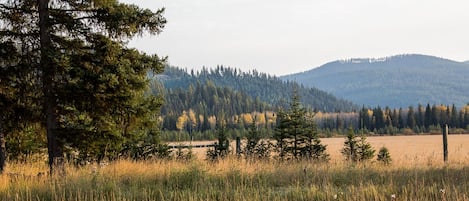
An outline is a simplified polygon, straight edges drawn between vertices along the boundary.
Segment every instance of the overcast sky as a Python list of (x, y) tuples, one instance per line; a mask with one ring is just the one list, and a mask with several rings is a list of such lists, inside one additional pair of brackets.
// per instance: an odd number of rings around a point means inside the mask
[(155, 53), (161, 56), (168, 56), (170, 65), (191, 69), (199, 69), (203, 66), (210, 67), (221, 65), (239, 68), (246, 71), (253, 69), (271, 74), (282, 75), (308, 70), (334, 60), (353, 58), (376, 58), (409, 53), (427, 54), (459, 61), (469, 60), (469, 0), (292, 0), (288, 1), (284, 0), (124, 0), (120, 2), (131, 3), (154, 10), (165, 6), (165, 16), (168, 22), (163, 32), (159, 36), (143, 37), (132, 40), (129, 45), (148, 53)]

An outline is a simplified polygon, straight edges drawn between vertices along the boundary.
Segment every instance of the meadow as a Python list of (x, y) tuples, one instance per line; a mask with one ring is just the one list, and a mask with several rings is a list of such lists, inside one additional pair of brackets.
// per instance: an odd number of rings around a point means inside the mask
[(83, 167), (67, 166), (67, 174), (62, 176), (37, 175), (48, 170), (45, 162), (10, 163), (7, 168), (7, 173), (0, 176), (0, 200), (155, 200), (304, 200), (418, 200), (427, 201), (434, 200), (469, 201), (469, 135), (449, 135), (449, 162), (444, 164), (442, 154), (441, 135), (427, 135), (425, 136), (401, 136), (369, 137), (368, 140), (377, 151), (382, 145), (388, 148), (393, 161), (389, 166), (372, 161), (360, 164), (352, 164), (345, 162), (340, 154), (344, 138), (332, 138), (322, 139), (328, 146), (328, 152), (331, 156), (331, 161), (327, 163), (315, 163), (307, 161), (247, 161), (236, 157), (232, 157), (216, 162), (203, 161), (203, 150), (193, 150), (198, 159), (186, 161), (168, 160), (140, 161), (120, 160), (105, 164), (90, 164)]

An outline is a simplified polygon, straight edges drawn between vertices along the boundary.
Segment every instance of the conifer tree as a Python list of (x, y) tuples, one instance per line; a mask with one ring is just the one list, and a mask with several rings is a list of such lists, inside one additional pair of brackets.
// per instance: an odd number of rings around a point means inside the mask
[(230, 142), (227, 135), (226, 129), (226, 125), (223, 112), (222, 113), (218, 119), (217, 117), (216, 128), (217, 136), (218, 140), (213, 149), (211, 149), (207, 150), (206, 155), (208, 160), (214, 161), (218, 160), (218, 159), (226, 157), (229, 153), (229, 148)]
[(282, 158), (307, 159), (315, 159), (328, 160), (328, 155), (326, 152), (326, 146), (322, 144), (317, 133), (317, 128), (315, 123), (312, 118), (313, 117), (312, 112), (309, 112), (300, 105), (300, 97), (295, 89), (288, 109), (289, 110), (279, 110), (277, 117), (277, 128), (276, 126), (274, 137), (277, 141), (277, 147), (279, 150), (279, 156)]
[[(151, 103), (155, 99), (145, 97), (143, 93), (148, 85), (147, 73), (150, 69), (159, 74), (163, 68), (163, 60), (155, 55), (144, 55), (133, 49), (126, 48), (124, 43), (135, 35), (145, 33), (156, 34), (161, 32), (166, 22), (162, 15), (163, 8), (155, 12), (138, 8), (137, 6), (120, 3), (116, 0), (87, 0), (83, 1), (69, 0), (25, 0), (19, 1), (5, 0), (0, 3), (0, 24), (1, 42), (10, 44), (10, 53), (27, 59), (20, 62), (10, 61), (2, 64), (2, 68), (15, 68), (24, 70), (28, 73), (20, 74), (19, 79), (24, 80), (31, 77), (30, 88), (21, 92), (21, 94), (33, 94), (22, 102), (31, 102), (35, 111), (40, 111), (37, 116), (47, 132), (49, 163), (51, 173), (57, 167), (59, 172), (63, 164), (65, 145), (81, 145), (87, 139), (111, 139), (120, 140), (128, 138), (131, 119), (144, 116), (148, 110), (139, 110), (141, 105)], [(96, 146), (112, 145), (115, 143), (105, 143)], [(13, 82), (1, 83), (4, 87)]]
[(253, 118), (252, 122), (249, 127), (248, 132), (246, 136), (247, 140), (247, 142), (244, 153), (248, 158), (253, 156), (255, 152), (255, 148), (260, 140), (259, 132), (256, 125), (256, 118)]
[(391, 163), (392, 161), (390, 154), (387, 148), (386, 147), (382, 147), (382, 149), (381, 147), (377, 156), (377, 161), (381, 162), (386, 165)]
[(345, 140), (343, 149), (341, 151), (342, 155), (346, 158), (344, 159), (348, 161), (354, 162), (358, 161), (359, 156), (358, 155), (358, 141), (356, 138), (355, 132), (354, 132), (352, 127), (350, 126)]
[(358, 142), (358, 147), (357, 154), (359, 158), (358, 157), (358, 161), (366, 161), (372, 159), (374, 156), (375, 151), (369, 142), (366, 141), (366, 137), (363, 133), (360, 137), (360, 139)]
[(374, 157), (375, 150), (372, 147), (370, 143), (366, 141), (366, 137), (365, 135), (361, 135), (359, 140), (358, 137), (353, 130), (354, 129), (350, 126), (348, 130), (348, 134), (347, 134), (343, 149), (342, 148), (341, 152), (347, 161), (354, 162), (366, 161)]

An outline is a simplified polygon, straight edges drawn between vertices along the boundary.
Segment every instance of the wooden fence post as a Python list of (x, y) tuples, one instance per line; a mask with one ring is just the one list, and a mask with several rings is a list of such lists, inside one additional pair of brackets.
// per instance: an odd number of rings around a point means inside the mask
[(236, 137), (236, 153), (238, 157), (241, 153), (241, 142), (240, 137)]
[(448, 125), (446, 124), (443, 128), (443, 146), (444, 162), (446, 163), (448, 159), (448, 144), (447, 140), (448, 136)]

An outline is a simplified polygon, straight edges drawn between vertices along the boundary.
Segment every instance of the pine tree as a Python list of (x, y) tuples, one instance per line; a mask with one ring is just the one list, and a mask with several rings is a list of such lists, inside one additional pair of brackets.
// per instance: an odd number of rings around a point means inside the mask
[[(15, 54), (29, 57), (27, 62), (10, 62), (6, 65), (20, 67), (29, 64), (29, 73), (19, 75), (21, 80), (25, 80), (31, 75), (31, 90), (22, 91), (22, 94), (35, 94), (29, 98), (42, 114), (38, 115), (47, 132), (49, 164), (52, 173), (56, 166), (60, 172), (64, 160), (65, 144), (77, 145), (88, 139), (110, 139), (121, 140), (129, 137), (129, 120), (144, 114), (139, 114), (139, 107), (146, 102), (152, 102), (151, 98), (146, 98), (143, 94), (148, 85), (147, 73), (150, 69), (159, 74), (163, 69), (162, 60), (155, 55), (149, 56), (125, 47), (125, 42), (137, 34), (147, 33), (156, 34), (161, 31), (166, 21), (162, 16), (163, 9), (154, 12), (118, 2), (117, 0), (102, 1), (36, 0), (12, 1), (8, 0), (0, 3), (0, 23), (3, 42), (13, 44)], [(115, 143), (105, 143), (95, 146), (111, 145)]]
[(412, 106), (410, 106), (407, 114), (407, 125), (410, 129), (414, 129), (416, 127), (416, 123), (415, 114), (414, 110)]
[(276, 147), (279, 153), (279, 156), (281, 159), (288, 158), (289, 149), (291, 141), (291, 138), (289, 134), (289, 118), (288, 114), (281, 107), (277, 113), (276, 124), (276, 126), (274, 130), (274, 136), (273, 136), (277, 143), (276, 142)]
[(429, 130), (430, 125), (432, 124), (432, 120), (431, 109), (430, 104), (427, 104), (425, 108), (424, 117), (424, 125), (427, 130)]
[(381, 162), (386, 165), (391, 163), (392, 161), (390, 154), (387, 148), (386, 147), (382, 147), (382, 149), (381, 147), (377, 156), (377, 161)]
[(366, 161), (374, 157), (375, 150), (371, 147), (371, 143), (370, 145), (366, 140), (366, 136), (361, 134), (360, 139), (357, 139), (358, 137), (353, 130), (354, 129), (350, 126), (345, 140), (343, 150), (342, 148), (341, 152), (347, 161), (354, 162)]
[(366, 137), (363, 133), (360, 137), (360, 139), (358, 142), (357, 147), (358, 145), (357, 153), (358, 157), (358, 161), (366, 161), (372, 159), (374, 156), (375, 151), (372, 147), (370, 143), (366, 141)]
[(226, 125), (224, 117), (224, 116), (223, 112), (217, 120), (216, 125), (216, 126), (218, 142), (215, 144), (214, 149), (209, 149), (206, 154), (207, 158), (212, 161), (215, 161), (221, 158), (225, 158), (229, 153), (229, 148), (230, 142), (227, 135), (226, 129)]
[(326, 152), (326, 146), (322, 144), (319, 138), (316, 125), (312, 117), (313, 117), (312, 112), (309, 112), (300, 105), (300, 97), (295, 89), (291, 100), (288, 110), (279, 110), (277, 118), (277, 128), (276, 126), (274, 137), (277, 141), (277, 146), (279, 150), (279, 156), (282, 158), (307, 159), (320, 160), (328, 160), (328, 155)]
[(344, 143), (344, 146), (341, 151), (342, 155), (346, 158), (344, 159), (348, 161), (354, 162), (358, 161), (359, 158), (358, 153), (358, 149), (359, 149), (358, 145), (358, 141), (356, 138), (355, 132), (354, 132), (352, 127), (350, 126), (348, 130), (348, 135), (347, 133), (346, 139)]
[(259, 132), (256, 125), (256, 118), (253, 118), (252, 123), (250, 124), (248, 132), (246, 136), (247, 140), (247, 142), (244, 153), (248, 158), (252, 158), (255, 153), (255, 149), (260, 140)]
[(247, 144), (244, 150), (244, 153), (247, 159), (267, 159), (270, 157), (270, 153), (273, 145), (272, 144), (267, 138), (267, 140), (263, 140), (261, 139), (259, 131), (256, 124), (256, 118), (255, 117), (250, 125), (246, 138), (247, 138)]

